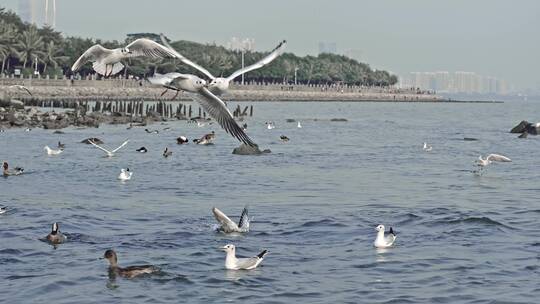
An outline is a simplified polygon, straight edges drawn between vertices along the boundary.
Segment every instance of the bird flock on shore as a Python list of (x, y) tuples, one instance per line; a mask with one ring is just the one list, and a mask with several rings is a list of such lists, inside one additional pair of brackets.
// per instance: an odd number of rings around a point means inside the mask
[[(108, 49), (98, 44), (91, 47), (73, 64), (72, 69), (75, 72), (88, 62), (92, 62), (92, 67), (98, 74), (109, 77), (119, 73), (124, 67), (122, 60), (140, 56), (152, 58), (169, 58), (176, 59), (205, 75), (206, 80), (192, 74), (183, 74), (175, 72), (164, 74), (155, 74), (148, 79), (152, 84), (162, 86), (165, 90), (162, 95), (171, 90), (178, 92), (185, 92), (195, 101), (201, 104), (204, 109), (225, 131), (245, 145), (252, 146), (257, 146), (246, 133), (247, 125), (240, 127), (234, 119), (226, 104), (220, 97), (229, 90), (230, 82), (241, 75), (269, 64), (281, 54), (286, 44), (285, 39), (281, 42), (267, 55), (256, 63), (234, 72), (229, 77), (216, 77), (204, 68), (186, 58), (169, 45), (165, 37), (161, 35), (162, 44), (146, 38), (137, 39), (123, 48), (113, 49)], [(242, 210), (237, 224), (219, 209), (214, 207), (211, 211), (218, 223), (217, 232), (227, 234), (244, 234), (250, 231), (250, 220), (247, 207)], [(147, 265), (123, 267), (119, 266), (117, 253), (110, 248), (104, 254), (102, 258), (109, 262), (109, 273), (115, 276), (130, 278), (153, 273), (160, 271), (159, 267)], [(236, 258), (236, 245), (228, 244), (220, 248), (226, 253), (225, 268), (231, 270), (250, 270), (260, 266), (269, 251), (265, 249), (250, 258)], [(375, 228), (376, 232), (373, 246), (377, 248), (388, 248), (394, 246), (397, 236), (392, 226), (387, 232), (384, 225), (379, 225)], [(510, 158), (497, 154), (490, 154), (485, 157), (480, 156), (475, 163), (479, 168), (477, 173), (481, 175), (487, 166), (494, 162), (511, 162)], [(95, 138), (89, 138), (85, 142), (105, 153), (105, 157), (114, 157), (117, 152), (128, 144), (130, 140), (126, 140), (116, 148), (112, 149), (105, 147), (102, 142)], [(56, 247), (69, 240), (60, 230), (59, 224), (55, 222), (45, 240)], [(24, 173), (24, 169), (19, 167), (10, 170), (9, 163), (3, 162), (3, 176), (16, 176)], [(214, 131), (192, 141), (197, 144), (204, 145), (211, 145), (216, 137)], [(59, 141), (56, 149), (47, 146), (43, 148), (49, 156), (57, 156), (63, 153), (66, 146)], [(117, 179), (123, 182), (131, 180), (134, 172), (128, 168), (121, 168)], [(188, 138), (180, 135), (177, 139), (177, 144), (185, 144), (189, 142)], [(432, 146), (424, 141), (422, 150), (426, 152), (433, 152)], [(166, 146), (162, 154), (166, 158), (171, 156), (173, 152)], [(276, 128), (275, 122), (270, 121), (265, 123), (267, 129), (271, 130)], [(159, 130), (144, 129), (148, 134), (159, 134)], [(147, 147), (141, 147), (134, 151), (144, 153), (148, 152)], [(286, 135), (280, 135), (280, 141), (285, 142), (290, 140)], [(203, 127), (207, 122), (197, 121), (198, 126)], [(1, 207), (0, 214), (6, 213), (7, 207)], [(298, 120), (296, 128), (302, 128), (302, 124)]]

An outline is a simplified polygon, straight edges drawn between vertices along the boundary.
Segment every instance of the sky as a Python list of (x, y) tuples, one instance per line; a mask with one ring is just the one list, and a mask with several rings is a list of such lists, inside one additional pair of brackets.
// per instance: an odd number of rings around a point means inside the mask
[[(498, 0), (386, 0), (367, 1), (355, 0), (284, 0), (262, 1), (258, 0), (200, 1), (164, 0), (56, 0), (57, 8), (56, 29), (68, 35), (86, 37), (123, 40), (127, 33), (142, 32), (164, 33), (173, 40), (188, 40), (225, 45), (232, 37), (246, 37), (255, 39), (256, 50), (270, 50), (282, 39), (288, 40), (287, 51), (302, 55), (309, 54), (316, 55), (319, 50), (319, 42), (335, 42), (339, 53), (354, 50), (355, 57), (377, 69), (385, 69), (401, 75), (411, 72), (436, 71), (468, 71), (504, 79), (520, 88), (540, 89), (540, 38), (540, 1), (534, 0), (504, 1)], [(0, 6), (18, 11), (20, 1), (36, 1), (44, 4), (46, 0), (0, 0)]]

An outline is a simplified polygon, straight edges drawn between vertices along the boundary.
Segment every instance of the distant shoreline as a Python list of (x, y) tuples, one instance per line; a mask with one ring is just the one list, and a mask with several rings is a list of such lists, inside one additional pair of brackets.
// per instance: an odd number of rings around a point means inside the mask
[[(112, 79), (108, 80), (77, 80), (73, 81), (66, 79), (28, 79), (4, 78), (0, 81), (0, 100), (21, 100), (27, 105), (35, 105), (41, 102), (57, 101), (64, 102), (89, 102), (98, 101), (102, 102), (121, 101), (177, 101), (181, 102), (192, 101), (188, 94), (181, 92), (175, 97), (176, 92), (170, 90), (163, 95), (165, 89), (151, 86), (143, 80)], [(291, 102), (370, 102), (441, 103), (501, 103), (497, 101), (452, 100), (429, 92), (423, 92), (406, 89), (380, 88), (376, 87), (369, 88), (350, 86), (319, 86), (266, 84), (262, 85), (251, 84), (242, 86), (235, 83), (227, 94), (221, 97), (226, 102), (270, 102), (274, 101)], [(10, 89), (9, 85), (25, 85), (32, 92), (32, 96), (22, 90)]]

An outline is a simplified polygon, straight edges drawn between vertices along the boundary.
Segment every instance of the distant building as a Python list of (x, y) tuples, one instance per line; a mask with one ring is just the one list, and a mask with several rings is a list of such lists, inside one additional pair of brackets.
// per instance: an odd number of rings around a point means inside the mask
[(337, 54), (337, 44), (334, 42), (319, 42), (319, 54), (325, 53), (336, 54)]
[(346, 49), (343, 54), (347, 57), (355, 60), (359, 62), (362, 62), (364, 59), (362, 50), (356, 49)]
[(459, 71), (452, 73), (445, 71), (439, 71), (437, 72), (412, 72), (405, 76), (400, 77), (399, 86), (405, 88), (409, 87), (418, 88), (426, 90), (434, 90), (440, 93), (454, 93), (477, 94), (507, 94), (511, 91), (505, 81), (497, 79), (493, 77), (484, 77), (473, 72)]
[(235, 37), (232, 37), (227, 44), (227, 48), (231, 50), (240, 51), (242, 50), (247, 51), (253, 51), (255, 48), (255, 39), (251, 38), (245, 38), (243, 39)]
[(48, 25), (54, 27), (56, 26), (56, 0), (18, 0), (18, 14), (24, 22), (31, 23), (40, 26), (44, 25)]

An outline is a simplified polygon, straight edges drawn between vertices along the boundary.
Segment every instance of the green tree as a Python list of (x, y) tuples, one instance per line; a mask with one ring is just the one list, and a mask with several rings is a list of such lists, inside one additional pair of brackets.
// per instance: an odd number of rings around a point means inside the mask
[(43, 59), (44, 63), (43, 73), (45, 74), (47, 69), (48, 65), (53, 65), (54, 68), (57, 69), (59, 65), (68, 60), (70, 58), (66, 56), (62, 56), (63, 50), (57, 46), (53, 40), (52, 40), (47, 44), (46, 49), (44, 55), (45, 55)]
[(28, 30), (24, 31), (20, 36), (18, 41), (15, 46), (18, 54), (19, 60), (23, 62), (23, 68), (26, 68), (28, 63), (33, 61), (36, 57), (39, 61), (39, 59), (45, 57), (43, 52), (44, 46), (42, 37), (40, 37), (37, 29), (35, 26), (31, 26)]

